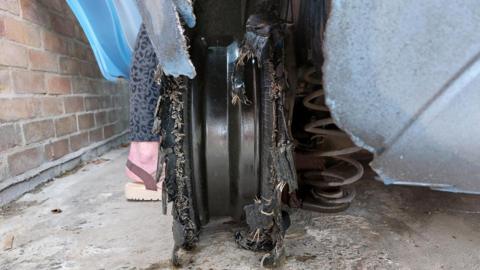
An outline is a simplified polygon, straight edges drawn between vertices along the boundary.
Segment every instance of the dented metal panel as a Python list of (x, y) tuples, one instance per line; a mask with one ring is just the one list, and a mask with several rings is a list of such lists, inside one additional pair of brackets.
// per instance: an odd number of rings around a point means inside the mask
[(480, 2), (475, 0), (455, 1), (442, 0), (416, 1), (390, 1), (359, 0), (355, 1), (333, 1), (331, 14), (326, 28), (324, 51), (326, 59), (324, 67), (324, 81), (328, 104), (338, 125), (347, 132), (358, 145), (375, 153), (375, 158), (371, 165), (385, 183), (426, 186), (441, 190), (474, 193), (480, 193), (480, 112), (480, 29)]

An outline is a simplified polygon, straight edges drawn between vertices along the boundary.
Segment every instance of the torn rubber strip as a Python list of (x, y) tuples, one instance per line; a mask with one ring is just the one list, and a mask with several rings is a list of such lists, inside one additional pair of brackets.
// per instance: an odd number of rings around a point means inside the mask
[[(293, 160), (293, 141), (289, 135), (284, 106), (285, 100), (285, 93), (288, 89), (286, 74), (283, 61), (284, 57), (284, 30), (285, 24), (270, 13), (265, 14), (253, 15), (247, 20), (247, 29), (236, 68), (241, 72), (243, 66), (250, 62), (257, 66), (262, 75), (262, 110), (266, 110), (265, 118), (262, 123), (263, 135), (262, 142), (270, 145), (269, 152), (263, 161), (262, 188), (261, 198), (256, 199), (253, 204), (245, 206), (246, 218), (249, 230), (237, 232), (235, 236), (237, 243), (243, 248), (255, 251), (269, 251), (262, 260), (262, 266), (277, 266), (284, 257), (284, 236), (290, 224), (287, 205), (282, 202), (282, 194), (286, 188), (291, 191), (298, 189), (295, 166)], [(236, 90), (231, 96), (240, 95), (241, 91)]]

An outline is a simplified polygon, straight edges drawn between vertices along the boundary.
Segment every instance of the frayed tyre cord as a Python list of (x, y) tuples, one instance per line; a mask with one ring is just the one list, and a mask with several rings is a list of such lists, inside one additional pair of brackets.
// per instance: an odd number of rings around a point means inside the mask
[[(286, 206), (282, 202), (282, 194), (288, 184), (288, 190), (297, 190), (296, 172), (293, 161), (293, 144), (288, 131), (284, 107), (284, 99), (287, 83), (283, 60), (284, 56), (283, 24), (275, 19), (268, 15), (252, 15), (247, 22), (247, 30), (237, 65), (238, 72), (242, 72), (244, 66), (249, 62), (261, 70), (263, 74), (262, 88), (264, 103), (264, 109), (271, 110), (271, 113), (266, 112), (264, 122), (264, 131), (272, 137), (265, 142), (270, 142), (268, 155), (265, 160), (268, 165), (268, 173), (264, 173), (262, 180), (262, 197), (256, 199), (253, 204), (245, 206), (246, 220), (249, 227), (249, 231), (241, 231), (236, 233), (235, 237), (238, 244), (242, 248), (254, 251), (269, 251), (262, 259), (262, 267), (277, 267), (285, 257), (284, 244), (284, 238), (286, 231), (290, 225), (290, 221)], [(235, 88), (232, 96), (241, 101), (249, 100), (241, 95), (244, 91)]]
[(177, 253), (180, 248), (188, 250), (192, 249), (198, 240), (198, 227), (195, 222), (195, 216), (192, 198), (193, 198), (191, 184), (187, 173), (185, 151), (186, 144), (184, 130), (185, 123), (184, 112), (184, 98), (188, 90), (188, 78), (181, 76), (176, 78), (169, 76), (163, 76), (161, 83), (162, 92), (161, 99), (157, 105), (155, 131), (160, 132), (162, 136), (162, 142), (160, 148), (160, 156), (159, 160), (165, 161), (166, 173), (164, 184), (163, 212), (166, 213), (166, 206), (167, 202), (173, 202), (172, 207), (173, 224), (174, 248), (172, 256), (172, 262), (175, 266), (179, 264)]
[[(248, 18), (247, 31), (236, 66), (239, 77), (232, 77), (232, 80), (242, 81), (243, 65), (252, 64), (262, 72), (262, 101), (265, 112), (263, 127), (268, 139), (263, 141), (266, 156), (263, 162), (266, 166), (262, 178), (260, 198), (255, 199), (253, 203), (244, 207), (246, 219), (249, 229), (235, 233), (235, 239), (239, 246), (248, 250), (268, 252), (262, 259), (262, 266), (269, 267), (278, 266), (285, 256), (284, 245), (284, 236), (290, 224), (287, 205), (282, 202), (282, 194), (285, 189), (292, 191), (297, 190), (297, 182), (293, 159), (293, 143), (288, 131), (284, 107), (285, 92), (288, 91), (286, 74), (283, 61), (284, 55), (283, 32), (284, 24), (268, 15), (255, 15)], [(179, 265), (178, 251), (182, 248), (188, 250), (193, 249), (198, 240), (199, 228), (195, 220), (195, 208), (193, 202), (193, 195), (186, 153), (185, 126), (186, 116), (184, 112), (185, 98), (188, 90), (188, 78), (181, 76), (176, 78), (163, 75), (159, 68), (155, 79), (161, 86), (162, 93), (155, 112), (156, 118), (153, 131), (162, 135), (162, 142), (160, 148), (159, 173), (165, 164), (166, 177), (163, 186), (163, 210), (166, 214), (167, 201), (172, 203), (174, 246), (171, 262), (175, 265)], [(249, 101), (245, 95), (245, 91), (234, 87), (231, 94), (233, 103), (241, 102), (248, 105)]]

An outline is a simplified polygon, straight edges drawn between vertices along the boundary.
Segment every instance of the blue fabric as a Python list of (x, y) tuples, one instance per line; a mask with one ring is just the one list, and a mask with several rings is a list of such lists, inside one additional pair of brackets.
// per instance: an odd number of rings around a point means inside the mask
[[(136, 31), (133, 36), (137, 34), (141, 24), (141, 17), (134, 0), (67, 0), (68, 4), (77, 18), (91, 46), (102, 74), (108, 80), (114, 80), (119, 77), (129, 78), (129, 72), (132, 60), (133, 49), (129, 44), (128, 37), (133, 35), (125, 31)], [(127, 11), (130, 16), (119, 16), (119, 8), (123, 8), (123, 12)], [(130, 25), (130, 27), (125, 26)]]

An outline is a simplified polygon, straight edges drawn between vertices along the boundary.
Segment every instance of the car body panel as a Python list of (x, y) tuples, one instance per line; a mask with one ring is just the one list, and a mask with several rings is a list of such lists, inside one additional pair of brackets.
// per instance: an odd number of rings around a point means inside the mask
[(414, 1), (386, 1), (370, 0), (348, 1), (332, 1), (332, 8), (325, 35), (324, 52), (325, 56), (324, 81), (328, 105), (337, 124), (348, 133), (356, 144), (374, 153), (375, 157), (371, 165), (386, 184), (421, 185), (441, 190), (471, 193), (480, 193), (480, 94), (479, 88), (480, 80), (480, 2), (473, 0), (455, 2), (444, 0)]

